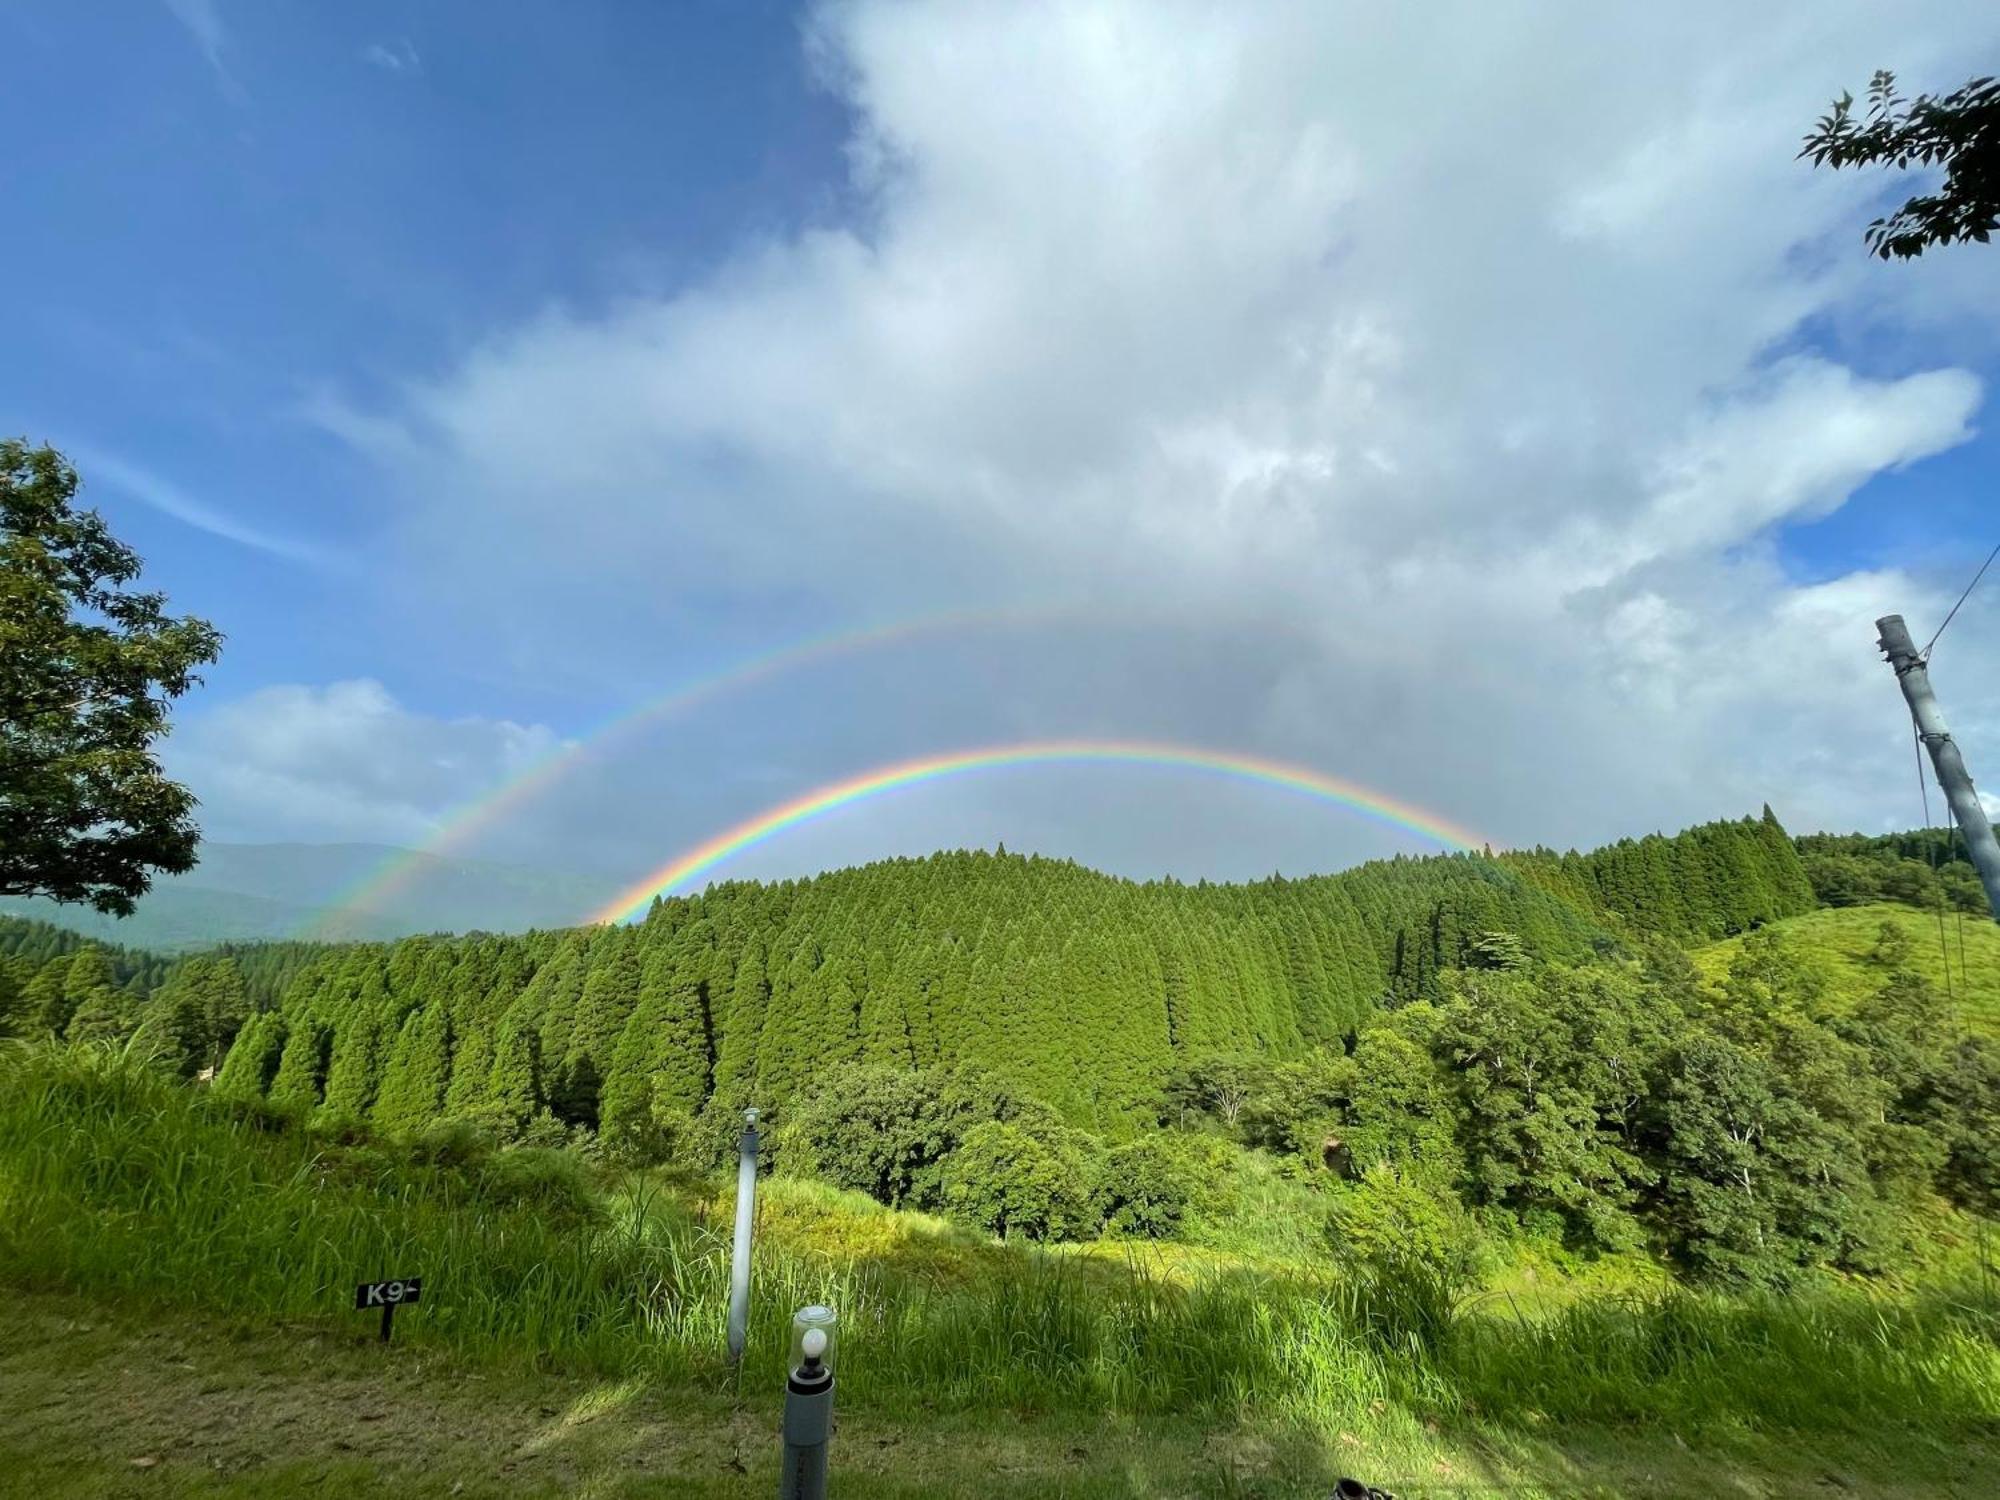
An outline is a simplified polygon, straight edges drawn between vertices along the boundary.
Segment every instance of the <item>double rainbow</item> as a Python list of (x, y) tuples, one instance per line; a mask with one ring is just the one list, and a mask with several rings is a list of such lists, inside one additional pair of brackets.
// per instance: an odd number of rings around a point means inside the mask
[(423, 870), (426, 858), (461, 848), (562, 780), (592, 757), (650, 725), (682, 715), (715, 698), (818, 662), (932, 637), (995, 627), (1034, 625), (1090, 611), (1074, 606), (1031, 605), (1014, 608), (946, 612), (808, 638), (747, 658), (624, 709), (449, 811), (419, 849), (396, 851), (333, 895), (301, 934), (305, 936), (334, 913), (381, 911)]
[(1455, 850), (1476, 851), (1489, 841), (1441, 816), (1354, 783), (1309, 768), (1261, 757), (1159, 743), (1111, 740), (1049, 740), (936, 754), (883, 766), (823, 786), (726, 829), (642, 877), (584, 920), (615, 923), (641, 913), (655, 897), (684, 887), (738, 853), (822, 815), (909, 786), (1002, 767), (1098, 763), (1167, 767), (1209, 773), (1312, 797)]

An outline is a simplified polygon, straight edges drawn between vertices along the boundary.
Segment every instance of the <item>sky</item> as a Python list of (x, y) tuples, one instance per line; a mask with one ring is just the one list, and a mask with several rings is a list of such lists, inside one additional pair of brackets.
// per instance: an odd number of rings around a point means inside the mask
[[(1894, 610), (1926, 639), (2000, 532), (1992, 390), (2000, 373), (2000, 249), (1968, 245), (1889, 265), (1867, 256), (1861, 229), (1922, 177), (1816, 171), (1794, 157), (1815, 116), (1880, 66), (1936, 91), (2000, 67), (2000, 12), (1986, 4), (1100, 4), (450, 3), (83, 0), (0, 6), (10, 233), (0, 244), (9, 311), (0, 428), (60, 447), (174, 606), (213, 619), (229, 642), (162, 749), (216, 839), (383, 842), (627, 878), (815, 786), (918, 755), (1043, 739), (1142, 739), (1281, 759), (1360, 783), (1505, 845), (1581, 846), (1773, 806), (1792, 829), (1884, 830), (1921, 821), (1908, 724), (1871, 622)], [(1434, 845), (1335, 808), (1208, 776), (1098, 765), (1013, 767), (878, 797), (761, 844), (716, 873), (780, 878), (889, 855), (1006, 843), (1142, 878), (1295, 875)], [(1933, 677), (1974, 772), (2000, 786), (2000, 583), (1976, 593), (1936, 649)], [(866, 639), (690, 695), (682, 691), (791, 646), (860, 631)], [(554, 754), (568, 768), (494, 818), (463, 814)]]

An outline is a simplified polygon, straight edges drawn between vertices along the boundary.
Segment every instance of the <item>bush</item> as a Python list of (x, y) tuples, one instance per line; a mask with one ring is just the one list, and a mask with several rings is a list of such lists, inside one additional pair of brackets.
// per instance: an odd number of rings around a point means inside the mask
[(1018, 1094), (996, 1076), (974, 1065), (910, 1069), (884, 1065), (858, 1065), (829, 1070), (798, 1104), (776, 1134), (779, 1161), (788, 1174), (812, 1176), (843, 1188), (859, 1191), (890, 1207), (909, 1206), (932, 1209), (943, 1205), (943, 1164), (979, 1125), (1005, 1121), (1042, 1134), (1063, 1131), (1060, 1119), (1051, 1108)]
[(1036, 1241), (1081, 1237), (1095, 1230), (1094, 1174), (1085, 1149), (1088, 1138), (1061, 1128), (1034, 1128), (1014, 1123), (993, 1121), (973, 1127), (943, 1166), (941, 1195), (949, 1212), (1004, 1239), (1013, 1234)]
[(418, 1162), (438, 1166), (466, 1166), (482, 1160), (491, 1155), (497, 1147), (501, 1122), (496, 1119), (473, 1117), (459, 1117), (435, 1122), (417, 1134), (411, 1142), (411, 1153)]
[(597, 1216), (598, 1203), (590, 1188), (584, 1165), (575, 1155), (560, 1149), (523, 1146), (502, 1151), (484, 1160), (477, 1169), (476, 1181), (479, 1197), (493, 1205), (506, 1208), (531, 1208), (549, 1219), (561, 1222), (578, 1222)]
[(1237, 1153), (1213, 1137), (1156, 1131), (1112, 1152), (1105, 1162), (1099, 1206), (1107, 1232), (1128, 1237), (1162, 1239), (1181, 1236), (1194, 1219), (1212, 1220), (1229, 1211)]
[(310, 1118), (308, 1129), (311, 1135), (329, 1145), (345, 1147), (366, 1146), (374, 1140), (374, 1134), (364, 1119), (345, 1111), (321, 1109)]
[(1451, 1278), (1465, 1279), (1477, 1273), (1483, 1254), (1477, 1228), (1453, 1195), (1428, 1188), (1392, 1166), (1379, 1165), (1367, 1170), (1361, 1181), (1335, 1191), (1326, 1232), (1339, 1258), (1360, 1266), (1417, 1262)]
[(883, 1064), (829, 1070), (798, 1105), (778, 1135), (778, 1159), (788, 1173), (815, 1177), (841, 1188), (862, 1192), (885, 1205), (936, 1201), (938, 1164), (959, 1143), (964, 1127), (947, 1095), (949, 1076), (943, 1068), (905, 1069)]
[(595, 1138), (585, 1126), (567, 1124), (545, 1108), (533, 1116), (520, 1128), (512, 1144), (518, 1147), (548, 1150), (558, 1150), (568, 1147), (581, 1147)]
[(237, 1121), (259, 1130), (277, 1132), (297, 1128), (301, 1122), (298, 1113), (273, 1104), (259, 1096), (225, 1095), (211, 1095), (210, 1107), (223, 1117)]

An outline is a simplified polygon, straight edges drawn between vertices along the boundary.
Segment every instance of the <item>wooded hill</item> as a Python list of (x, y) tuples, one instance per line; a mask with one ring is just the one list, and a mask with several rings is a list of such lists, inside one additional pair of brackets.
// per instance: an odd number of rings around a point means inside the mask
[(1052, 859), (963, 851), (895, 860), (793, 882), (720, 884), (697, 898), (657, 901), (643, 923), (620, 927), (325, 948), (285, 945), (183, 959), (143, 999), (93, 956), (13, 972), (18, 1030), (115, 1036), (142, 1027), (168, 1039), (190, 1073), (221, 1060), (217, 1086), (331, 1120), (350, 1117), (395, 1132), (451, 1116), (485, 1117), (516, 1131), (538, 1119), (597, 1129), (660, 1111), (731, 1113), (750, 1101), (779, 1112), (819, 1071), (850, 1062), (975, 1062), (1079, 1124), (1116, 1139), (1137, 1127), (1176, 1062), (1217, 1049), (1288, 1056), (1349, 1035), (1371, 1008), (1433, 997), (1445, 970), (1608, 954), (1650, 932), (1684, 942), (1713, 939), (1812, 908), (1814, 891), (1792, 842), (1767, 808), (1762, 816), (1619, 843), (1589, 854), (1535, 851), (1377, 861), (1336, 875), (1240, 885), (1133, 883)]

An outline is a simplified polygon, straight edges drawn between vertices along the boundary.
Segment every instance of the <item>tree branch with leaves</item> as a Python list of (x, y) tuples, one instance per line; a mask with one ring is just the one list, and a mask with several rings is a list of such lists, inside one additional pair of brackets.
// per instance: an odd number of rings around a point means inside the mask
[(2000, 223), (2000, 82), (1990, 77), (1975, 78), (1953, 93), (1906, 100), (1896, 93), (1894, 73), (1878, 70), (1870, 82), (1865, 121), (1855, 115), (1853, 96), (1844, 92), (1806, 138), (1798, 157), (1832, 168), (1878, 165), (1945, 169), (1938, 191), (1910, 196), (1893, 214), (1872, 221), (1865, 236), (1872, 252), (1882, 258), (1915, 258), (1934, 245), (1971, 241), (1986, 243)]
[(97, 512), (75, 507), (79, 476), (56, 449), (0, 439), (0, 893), (88, 903), (104, 913), (128, 914), (156, 871), (179, 873), (194, 866), (198, 839), (192, 792), (165, 776), (153, 748), (168, 731), (168, 704), (200, 681), (194, 670), (218, 657), (223, 637), (204, 619), (168, 616), (164, 594), (128, 588), (142, 571), (138, 555), (115, 538)]

